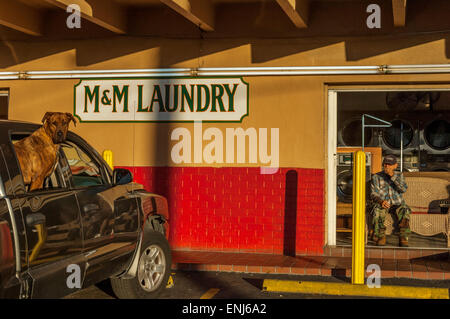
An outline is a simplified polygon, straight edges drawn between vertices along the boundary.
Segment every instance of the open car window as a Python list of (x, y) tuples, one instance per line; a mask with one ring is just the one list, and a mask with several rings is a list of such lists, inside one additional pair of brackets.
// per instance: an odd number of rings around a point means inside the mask
[(63, 151), (69, 165), (72, 175), (74, 187), (82, 187), (100, 185), (106, 184), (102, 176), (101, 170), (99, 164), (85, 152), (79, 147), (70, 141), (67, 141), (61, 144), (61, 150)]
[[(45, 179), (42, 188), (38, 190), (33, 190), (36, 191), (58, 189), (68, 188), (68, 186), (66, 182), (67, 180), (65, 171), (68, 169), (65, 163), (59, 155), (58, 162), (53, 171), (52, 174)], [(32, 134), (20, 133), (22, 134), (11, 134), (11, 142), (14, 144), (20, 140)], [(29, 185), (26, 185), (27, 192), (29, 188)], [(22, 170), (22, 167), (19, 168)]]

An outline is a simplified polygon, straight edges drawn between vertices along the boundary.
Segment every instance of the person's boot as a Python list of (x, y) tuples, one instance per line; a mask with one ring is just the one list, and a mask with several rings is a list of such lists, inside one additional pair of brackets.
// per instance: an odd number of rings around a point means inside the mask
[(400, 237), (399, 244), (400, 247), (407, 247), (409, 246), (408, 239), (407, 237)]
[(404, 229), (408, 229), (409, 227), (409, 219), (405, 218), (403, 218), (401, 222), (400, 221), (399, 226), (400, 230)]
[(399, 246), (402, 247), (408, 247), (409, 245), (407, 235), (407, 230), (409, 230), (409, 219), (403, 218), (399, 225), (400, 229)]
[(386, 244), (386, 237), (384, 236), (379, 238), (378, 238), (377, 242), (377, 246), (385, 246)]

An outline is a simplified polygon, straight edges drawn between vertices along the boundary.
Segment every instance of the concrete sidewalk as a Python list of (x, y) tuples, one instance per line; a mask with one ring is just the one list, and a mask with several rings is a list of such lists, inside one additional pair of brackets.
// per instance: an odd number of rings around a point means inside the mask
[[(351, 277), (351, 267), (352, 263), (351, 256), (298, 256), (294, 257), (279, 255), (248, 253), (236, 253), (201, 251), (173, 250), (173, 269), (185, 270), (235, 272), (269, 274), (322, 275), (320, 276)], [(450, 264), (449, 251), (421, 257), (405, 258), (369, 257), (365, 258), (365, 267), (371, 264), (380, 265), (382, 278), (406, 278), (440, 280), (450, 280)]]

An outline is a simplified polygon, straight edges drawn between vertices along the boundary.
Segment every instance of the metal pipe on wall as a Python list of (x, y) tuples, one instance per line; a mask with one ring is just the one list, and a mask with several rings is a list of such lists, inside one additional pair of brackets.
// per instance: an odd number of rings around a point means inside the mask
[(172, 73), (168, 74), (164, 73), (144, 73), (134, 74), (136, 73), (129, 74), (123, 73), (125, 74), (118, 74), (114, 75), (110, 74), (94, 74), (96, 75), (88, 74), (79, 74), (73, 73), (75, 74), (63, 74), (59, 75), (55, 74), (49, 75), (29, 75), (26, 79), (36, 79), (34, 80), (43, 79), (88, 79), (111, 78), (118, 77), (122, 78), (145, 77), (163, 77), (161, 78), (171, 77), (175, 78), (177, 77), (190, 76), (190, 73)]
[(419, 74), (450, 73), (450, 64), (432, 64), (428, 65), (392, 65), (370, 66), (311, 66), (289, 67), (235, 67), (213, 68), (172, 68), (150, 69), (128, 69), (106, 70), (73, 70), (39, 71), (0, 72), (0, 80), (37, 79), (60, 79), (83, 78), (104, 78), (121, 77), (125, 78), (134, 77), (158, 77), (173, 78), (187, 76), (187, 77), (208, 76), (292, 76), (315, 75), (371, 75), (394, 74)]

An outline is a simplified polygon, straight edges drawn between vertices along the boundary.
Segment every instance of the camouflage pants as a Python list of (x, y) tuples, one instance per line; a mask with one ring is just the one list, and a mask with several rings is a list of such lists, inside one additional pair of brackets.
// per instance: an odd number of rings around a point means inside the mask
[(405, 204), (398, 206), (393, 206), (388, 209), (382, 208), (381, 204), (375, 203), (371, 211), (372, 219), (373, 233), (375, 237), (380, 238), (384, 237), (386, 228), (384, 224), (386, 216), (386, 214), (391, 213), (394, 215), (394, 220), (397, 219), (399, 227), (400, 233), (400, 238), (407, 238), (410, 233), (409, 221), (411, 212), (411, 209)]

